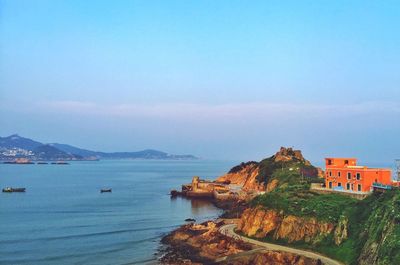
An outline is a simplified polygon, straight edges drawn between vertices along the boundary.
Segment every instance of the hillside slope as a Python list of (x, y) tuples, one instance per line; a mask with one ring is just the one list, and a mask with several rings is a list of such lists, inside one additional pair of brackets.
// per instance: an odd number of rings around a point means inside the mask
[(228, 181), (233, 184), (242, 185), (244, 190), (251, 191), (251, 190), (262, 191), (271, 191), (281, 185), (294, 182), (301, 179), (313, 179), (314, 181), (318, 181), (318, 170), (316, 167), (312, 166), (310, 162), (304, 158), (300, 150), (294, 150), (290, 148), (281, 147), (279, 151), (274, 155), (259, 162), (252, 161), (233, 167), (228, 173), (217, 178), (216, 182), (224, 182)]
[[(309, 190), (310, 183), (320, 179), (305, 177), (303, 173), (314, 168), (305, 160), (281, 160), (274, 156), (260, 162), (258, 180), (266, 182), (266, 193), (256, 197), (242, 214), (237, 229), (244, 235), (268, 241), (316, 251), (348, 264), (375, 265), (383, 265), (400, 264), (400, 190), (389, 191), (383, 194), (377, 193), (373, 194), (361, 201), (346, 196), (335, 194), (318, 194)], [(267, 188), (275, 182), (272, 189)]]

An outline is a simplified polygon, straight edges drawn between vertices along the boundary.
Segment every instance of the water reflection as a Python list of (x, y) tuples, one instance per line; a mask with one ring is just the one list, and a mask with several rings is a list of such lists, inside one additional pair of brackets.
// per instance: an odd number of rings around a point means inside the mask
[(205, 217), (210, 215), (210, 213), (216, 214), (215, 213), (217, 209), (217, 211), (219, 210), (210, 200), (198, 198), (194, 198), (176, 197), (171, 197), (171, 203), (174, 204), (185, 203), (189, 203), (190, 201), (191, 209), (191, 214), (195, 217)]
[(197, 215), (201, 214), (204, 212), (212, 211), (216, 209), (215, 205), (210, 202), (210, 201), (202, 199), (190, 199), (191, 201), (191, 210), (192, 214)]

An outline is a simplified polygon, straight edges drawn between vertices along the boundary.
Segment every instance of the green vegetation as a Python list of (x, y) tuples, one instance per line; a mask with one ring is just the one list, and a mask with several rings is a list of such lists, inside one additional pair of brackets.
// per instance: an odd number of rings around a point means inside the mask
[[(345, 241), (342, 245), (338, 246), (326, 243), (332, 241), (332, 236), (328, 236), (327, 240), (317, 244), (311, 245), (302, 241), (293, 242), (288, 244), (288, 241), (284, 239), (279, 239), (277, 240), (271, 237), (273, 236), (268, 236), (260, 240), (259, 238), (252, 237), (248, 237), (255, 240), (259, 240), (264, 242), (277, 244), (285, 246), (293, 247), (299, 249), (308, 250), (323, 254), (334, 259), (342, 262), (346, 264), (358, 264), (353, 262), (353, 261), (357, 259), (357, 254), (354, 250), (353, 242), (349, 240)], [(243, 236), (247, 235), (241, 234)]]
[(307, 162), (302, 160), (294, 159), (287, 161), (275, 161), (275, 157), (273, 156), (263, 160), (259, 163), (259, 170), (257, 178), (257, 181), (261, 183), (270, 183), (273, 179), (279, 180), (280, 185), (285, 184), (289, 185), (293, 185), (306, 182), (309, 183), (322, 181), (318, 177), (318, 170), (314, 166), (307, 164)]
[[(257, 197), (251, 202), (251, 206), (262, 206), (269, 209), (274, 209), (285, 215), (292, 215), (304, 218), (314, 218), (321, 222), (331, 223), (336, 227), (340, 224), (341, 228), (336, 236), (333, 232), (328, 235), (318, 235), (308, 243), (301, 241), (289, 243), (286, 239), (274, 240), (272, 233), (268, 234), (264, 241), (272, 242), (316, 251), (348, 264), (370, 264), (385, 265), (400, 264), (400, 190), (396, 189), (382, 193), (375, 193), (360, 201), (344, 195), (334, 194), (320, 194), (309, 190), (310, 183), (323, 182), (322, 178), (318, 178), (318, 170), (314, 167), (298, 153), (290, 149), (282, 149), (276, 155), (259, 162), (259, 172), (257, 178), (258, 182), (266, 184), (268, 192)], [(347, 235), (338, 246), (335, 242), (335, 235), (337, 243), (339, 238), (346, 233), (341, 232), (347, 227)]]
[(309, 188), (307, 184), (299, 184), (301, 185), (287, 186), (282, 186), (276, 189), (271, 192), (255, 198), (252, 203), (254, 205), (261, 205), (267, 208), (274, 209), (285, 212), (285, 214), (303, 217), (312, 217), (317, 219), (317, 220), (335, 223), (339, 220), (340, 216), (344, 214), (350, 208), (355, 206), (358, 200), (335, 194), (326, 194), (322, 195), (309, 191)]
[[(358, 237), (360, 245), (364, 245), (361, 255), (365, 259), (370, 260), (375, 258), (379, 261), (378, 264), (400, 264), (400, 190), (394, 190), (381, 194), (376, 194), (363, 201), (364, 210), (369, 213), (366, 219), (364, 220), (361, 232)], [(375, 244), (379, 244), (375, 256), (371, 256), (370, 250), (373, 249)]]
[(320, 221), (332, 223), (337, 225), (341, 218), (346, 218), (348, 222), (348, 237), (339, 247), (335, 243), (333, 234), (316, 241), (312, 244), (301, 241), (288, 244), (286, 240), (275, 241), (270, 235), (263, 240), (291, 246), (299, 248), (308, 249), (325, 254), (346, 264), (377, 264), (381, 265), (400, 264), (400, 190), (389, 191), (383, 194), (373, 194), (361, 201), (343, 195), (333, 194), (319, 194), (309, 190), (310, 183), (317, 178), (303, 178), (297, 169), (305, 165), (300, 162), (286, 162), (284, 166), (267, 162), (263, 172), (270, 177), (266, 181), (270, 182), (275, 178), (279, 183), (278, 187), (271, 192), (258, 196), (251, 202), (252, 206), (260, 205), (270, 209), (275, 209), (287, 215), (292, 215), (307, 218), (315, 218)]
[(253, 165), (257, 166), (259, 163), (255, 161), (251, 161), (247, 162), (243, 162), (240, 164), (230, 169), (231, 170), (227, 173), (236, 173), (240, 171), (244, 168), (248, 166)]

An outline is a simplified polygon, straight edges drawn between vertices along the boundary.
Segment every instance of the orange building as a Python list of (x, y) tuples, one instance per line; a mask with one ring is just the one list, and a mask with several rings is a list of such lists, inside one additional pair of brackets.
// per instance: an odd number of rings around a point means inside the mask
[(357, 166), (357, 159), (353, 158), (325, 158), (326, 164), (325, 180), (326, 188), (338, 190), (360, 192), (368, 192), (372, 190), (373, 183), (378, 183), (384, 185), (392, 185), (392, 175), (390, 169), (374, 168), (369, 168), (365, 166)]

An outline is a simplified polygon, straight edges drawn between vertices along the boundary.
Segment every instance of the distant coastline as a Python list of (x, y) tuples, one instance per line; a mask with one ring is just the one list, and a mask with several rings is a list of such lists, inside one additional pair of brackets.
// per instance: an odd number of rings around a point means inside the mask
[(52, 143), (46, 144), (28, 138), (22, 137), (17, 134), (15, 134), (5, 137), (0, 137), (0, 161), (16, 161), (16, 159), (27, 159), (31, 161), (85, 161), (108, 160), (122, 159), (131, 160), (143, 159), (144, 160), (196, 160), (200, 158), (193, 155), (183, 155), (171, 154), (157, 150), (149, 149), (132, 152), (106, 152), (94, 151), (80, 148), (66, 144)]

